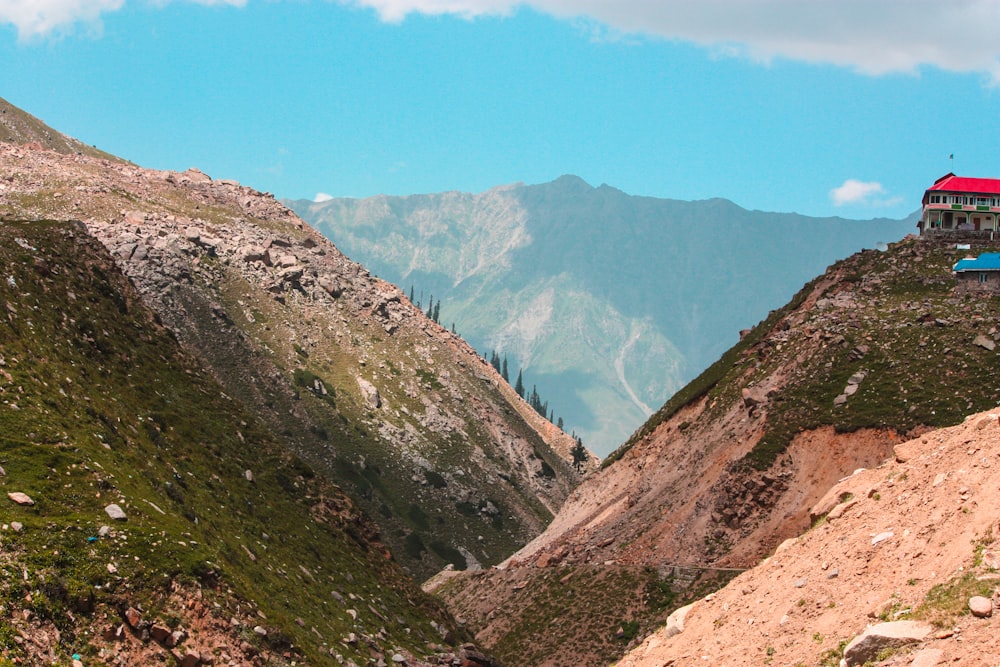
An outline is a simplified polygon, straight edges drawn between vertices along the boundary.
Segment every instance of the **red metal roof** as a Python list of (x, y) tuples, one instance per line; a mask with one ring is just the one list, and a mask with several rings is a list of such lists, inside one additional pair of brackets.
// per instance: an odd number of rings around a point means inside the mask
[(985, 178), (960, 177), (950, 173), (936, 180), (936, 182), (927, 191), (941, 191), (961, 193), (1000, 194), (1000, 179)]

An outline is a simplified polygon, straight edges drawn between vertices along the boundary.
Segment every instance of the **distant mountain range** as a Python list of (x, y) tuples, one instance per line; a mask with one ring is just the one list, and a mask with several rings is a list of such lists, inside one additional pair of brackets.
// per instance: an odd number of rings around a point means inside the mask
[(860, 221), (745, 210), (724, 198), (690, 202), (629, 195), (606, 184), (595, 188), (569, 174), (546, 184), (500, 186), (478, 194), (455, 192), (400, 197), (283, 201), (349, 256), (408, 292), (413, 286), (416, 300), (427, 306), (431, 297), (441, 302), (441, 324), (451, 325), (479, 351), (507, 355), (512, 379), (523, 366), (526, 386), (536, 385), (555, 413), (597, 453), (604, 455), (626, 439), (658, 406), (738, 340), (738, 331), (754, 325), (833, 261), (881, 243), (899, 240), (914, 228), (915, 218)]

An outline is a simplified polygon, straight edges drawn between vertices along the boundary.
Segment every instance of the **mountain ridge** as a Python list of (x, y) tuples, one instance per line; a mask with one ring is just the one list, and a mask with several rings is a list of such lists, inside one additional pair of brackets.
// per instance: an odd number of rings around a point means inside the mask
[[(410, 285), (443, 301), (441, 319), (453, 323), (476, 348), (504, 352), (528, 373), (568, 424), (602, 455), (612, 450), (648, 417), (645, 407), (659, 405), (735, 341), (735, 332), (750, 325), (793, 294), (792, 287), (812, 278), (830, 262), (868, 245), (897, 240), (908, 231), (909, 220), (850, 221), (748, 211), (723, 198), (692, 202), (628, 195), (606, 184), (595, 189), (577, 176), (565, 175), (547, 184), (502, 186), (482, 192), (287, 203), (307, 221), (385, 278), (405, 289)], [(769, 229), (768, 244), (761, 244), (759, 235)], [(645, 330), (634, 346), (632, 331)], [(588, 330), (604, 332), (589, 338)]]

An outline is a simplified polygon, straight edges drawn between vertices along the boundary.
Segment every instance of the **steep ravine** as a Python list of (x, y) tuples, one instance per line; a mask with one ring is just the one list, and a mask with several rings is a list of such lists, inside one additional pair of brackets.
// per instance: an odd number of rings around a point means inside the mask
[[(503, 571), (479, 575), (468, 583), (459, 575), (439, 589), (457, 616), (476, 618), (475, 632), (510, 662), (523, 659), (497, 624), (525, 604), (502, 584), (514, 571), (533, 596), (554, 596), (561, 580), (590, 568), (631, 568), (646, 577), (648, 593), (630, 609), (594, 603), (594, 615), (605, 619), (600, 632), (572, 637), (576, 664), (600, 665), (616, 647), (620, 653), (663, 621), (669, 609), (697, 596), (697, 591), (676, 585), (675, 565), (742, 569), (754, 566), (785, 540), (810, 528), (809, 510), (837, 481), (859, 468), (877, 467), (903, 439), (933, 427), (960, 422), (967, 413), (992, 407), (1000, 403), (1000, 378), (995, 374), (996, 352), (987, 348), (1000, 329), (1000, 303), (994, 297), (957, 294), (950, 268), (957, 259), (969, 253), (945, 242), (910, 238), (882, 252), (865, 251), (838, 263), (804, 287), (788, 305), (774, 312), (699, 377), (669, 401), (591, 477), (572, 493), (547, 530), (506, 562)], [(529, 647), (535, 664), (571, 664), (571, 660), (542, 636)], [(536, 626), (552, 622), (587, 591), (579, 591), (547, 606), (534, 608)], [(468, 609), (468, 584), (495, 602), (497, 611), (487, 619)], [(654, 602), (662, 589), (671, 590), (667, 605)], [(973, 254), (993, 247), (974, 242)], [(616, 641), (619, 626), (629, 631)]]

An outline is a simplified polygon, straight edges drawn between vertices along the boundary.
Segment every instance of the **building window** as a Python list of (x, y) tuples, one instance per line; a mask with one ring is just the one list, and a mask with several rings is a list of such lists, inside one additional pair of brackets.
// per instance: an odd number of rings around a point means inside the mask
[(990, 198), (984, 197), (977, 197), (976, 200), (976, 205), (989, 205), (990, 203)]
[(987, 278), (988, 274), (984, 272), (980, 272), (979, 275), (979, 282), (980, 284), (984, 284), (987, 282)]
[(940, 200), (940, 195), (931, 195), (930, 199), (930, 203), (935, 203), (933, 204), (941, 203)]

